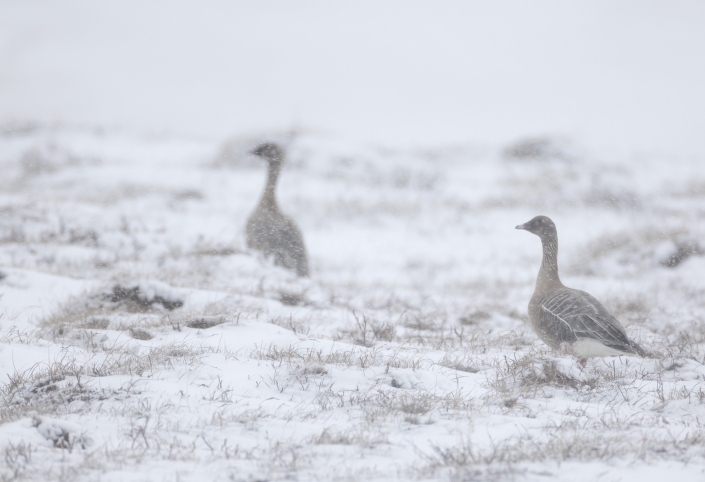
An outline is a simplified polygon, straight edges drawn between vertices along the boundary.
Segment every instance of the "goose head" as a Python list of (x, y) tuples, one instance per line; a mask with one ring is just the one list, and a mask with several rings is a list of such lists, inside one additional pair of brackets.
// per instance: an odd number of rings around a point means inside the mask
[(264, 159), (270, 163), (281, 163), (283, 159), (284, 155), (283, 151), (277, 144), (268, 142), (267, 143), (263, 143), (251, 151), (251, 153)]
[(539, 215), (524, 224), (518, 225), (515, 229), (525, 230), (538, 236), (542, 239), (546, 237), (557, 237), (557, 230), (553, 221), (546, 216)]

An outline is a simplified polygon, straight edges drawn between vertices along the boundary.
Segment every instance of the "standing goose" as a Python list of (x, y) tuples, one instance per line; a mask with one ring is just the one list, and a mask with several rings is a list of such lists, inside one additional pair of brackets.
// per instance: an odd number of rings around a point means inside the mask
[(515, 227), (533, 233), (541, 239), (543, 250), (543, 259), (539, 272), (534, 293), (529, 303), (528, 312), (532, 327), (541, 340), (562, 354), (571, 353), (580, 359), (580, 364), (584, 366), (587, 358), (635, 354), (641, 356), (646, 356), (645, 351), (627, 337), (625, 330), (617, 319), (596, 299), (586, 292), (569, 288), (563, 285), (559, 278), (557, 262), (558, 243), (556, 226), (551, 219), (545, 216), (537, 216), (528, 222)]
[(267, 257), (272, 256), (275, 264), (295, 272), (299, 276), (304, 277), (309, 275), (307, 256), (301, 233), (294, 221), (282, 214), (277, 204), (275, 194), (276, 185), (284, 156), (281, 148), (274, 143), (263, 143), (251, 152), (269, 162), (267, 180), (264, 192), (258, 205), (248, 220), (246, 227), (246, 241), (248, 248), (260, 251)]

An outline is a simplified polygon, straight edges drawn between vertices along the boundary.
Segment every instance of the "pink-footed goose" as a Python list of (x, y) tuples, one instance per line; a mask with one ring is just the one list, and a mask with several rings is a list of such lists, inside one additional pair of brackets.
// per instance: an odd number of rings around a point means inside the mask
[(282, 214), (276, 201), (275, 193), (276, 185), (284, 156), (282, 149), (274, 143), (263, 143), (251, 152), (268, 162), (268, 173), (264, 192), (258, 205), (248, 220), (246, 227), (246, 243), (249, 248), (262, 252), (265, 256), (273, 258), (275, 264), (293, 271), (299, 276), (303, 277), (308, 276), (309, 272), (306, 251), (301, 233), (294, 221)]
[(587, 358), (626, 355), (646, 356), (646, 352), (638, 345), (629, 339), (621, 323), (596, 299), (586, 292), (569, 288), (563, 285), (559, 278), (557, 261), (558, 243), (556, 226), (551, 219), (545, 216), (537, 216), (528, 222), (515, 227), (535, 234), (541, 239), (543, 250), (543, 259), (536, 282), (536, 286), (528, 308), (529, 317), (532, 327), (541, 340), (551, 347), (563, 354), (572, 354), (580, 359), (580, 364), (584, 366)]

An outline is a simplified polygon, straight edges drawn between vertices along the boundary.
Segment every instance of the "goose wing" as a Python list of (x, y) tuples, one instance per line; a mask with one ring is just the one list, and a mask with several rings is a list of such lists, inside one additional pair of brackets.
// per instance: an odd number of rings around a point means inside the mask
[(308, 276), (308, 264), (307, 255), (302, 236), (298, 227), (291, 219), (284, 217), (283, 222), (278, 229), (275, 255), (283, 266), (296, 272), (298, 276)]
[(248, 221), (246, 228), (246, 239), (248, 247), (262, 252), (267, 257), (272, 256), (276, 265), (295, 271), (298, 276), (308, 276), (308, 265), (307, 256), (301, 232), (293, 221), (276, 210), (258, 207)]
[(624, 329), (616, 318), (614, 318), (600, 302), (586, 292), (569, 289), (561, 289), (550, 292), (540, 299), (539, 310), (538, 328), (544, 336), (551, 339), (557, 345), (564, 343), (572, 344), (580, 338), (589, 338), (594, 339), (611, 348), (629, 353), (639, 353), (635, 345), (629, 340)]

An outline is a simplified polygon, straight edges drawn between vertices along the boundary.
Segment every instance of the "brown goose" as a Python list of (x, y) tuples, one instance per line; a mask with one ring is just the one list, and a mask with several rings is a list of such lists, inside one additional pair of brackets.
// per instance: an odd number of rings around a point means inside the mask
[(258, 205), (248, 220), (246, 227), (246, 241), (248, 248), (262, 252), (266, 257), (272, 256), (275, 264), (293, 271), (299, 276), (305, 277), (309, 275), (307, 256), (301, 233), (294, 221), (282, 214), (277, 204), (275, 194), (276, 185), (284, 156), (281, 148), (274, 143), (263, 143), (251, 152), (264, 159), (268, 162), (268, 174), (264, 192)]
[(528, 222), (515, 227), (533, 233), (541, 239), (543, 250), (543, 259), (539, 272), (534, 293), (529, 303), (528, 311), (532, 327), (541, 340), (551, 347), (563, 354), (569, 353), (579, 358), (581, 365), (585, 365), (587, 357), (596, 357), (630, 355), (646, 356), (645, 351), (627, 337), (625, 330), (617, 319), (596, 299), (586, 292), (569, 288), (563, 285), (559, 278), (557, 262), (558, 243), (556, 226), (551, 219), (545, 216), (537, 216)]

